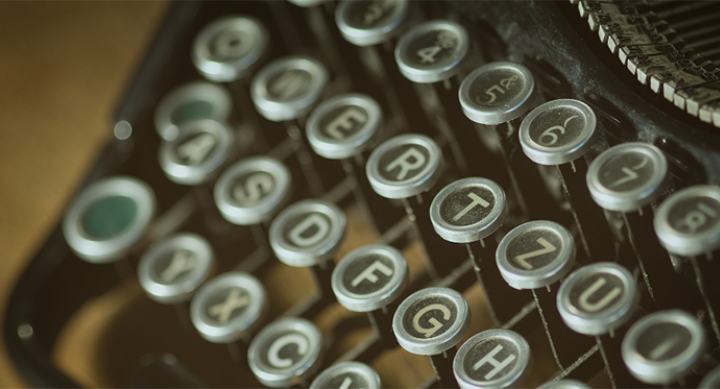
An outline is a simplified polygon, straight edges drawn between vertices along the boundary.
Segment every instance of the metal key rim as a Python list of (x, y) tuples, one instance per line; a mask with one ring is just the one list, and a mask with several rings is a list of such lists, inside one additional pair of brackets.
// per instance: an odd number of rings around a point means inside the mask
[[(529, 375), (532, 369), (533, 363), (532, 353), (529, 344), (526, 339), (514, 331), (503, 329), (491, 329), (479, 333), (468, 339), (458, 350), (453, 362), (453, 371), (461, 389), (499, 388), (516, 387), (522, 383)], [(520, 356), (509, 373), (502, 377), (488, 381), (477, 381), (468, 376), (464, 367), (464, 360), (473, 347), (491, 338), (502, 338), (514, 344), (517, 348)]]
[(362, 376), (367, 380), (369, 385), (366, 389), (379, 389), (381, 384), (379, 374), (369, 366), (363, 363), (357, 362), (341, 362), (326, 369), (317, 376), (310, 385), (309, 389), (318, 389), (327, 388), (328, 381), (334, 378), (338, 375), (346, 372), (350, 372)]
[(337, 6), (335, 14), (335, 21), (342, 36), (349, 42), (357, 46), (363, 47), (370, 46), (382, 43), (395, 36), (400, 32), (400, 28), (404, 22), (408, 13), (409, 6), (407, 0), (395, 0), (396, 7), (393, 12), (393, 18), (386, 24), (370, 29), (365, 29), (352, 26), (347, 22), (348, 16), (352, 4), (359, 1), (361, 2), (364, 0), (345, 0), (340, 2)]
[[(263, 25), (255, 18), (244, 15), (222, 17), (213, 21), (202, 29), (195, 39), (193, 46), (192, 59), (196, 67), (203, 76), (209, 80), (216, 82), (227, 82), (235, 80), (242, 76), (245, 71), (259, 60), (268, 45), (269, 35)], [(209, 47), (217, 34), (228, 29), (240, 30), (251, 35), (255, 36), (254, 46), (242, 57), (229, 61), (218, 61), (212, 58)]]
[[(201, 236), (193, 233), (179, 233), (157, 242), (148, 248), (141, 258), (138, 267), (138, 278), (140, 283), (148, 296), (154, 301), (165, 304), (174, 304), (187, 300), (198, 287), (206, 280), (212, 269), (214, 262), (214, 253), (207, 240)], [(163, 254), (178, 249), (184, 249), (193, 252), (197, 262), (189, 272), (187, 279), (180, 283), (174, 283), (166, 284), (158, 281), (151, 275), (157, 262)]]
[[(560, 99), (547, 102), (535, 108), (523, 119), (519, 131), (519, 139), (524, 152), (527, 157), (537, 164), (551, 166), (571, 162), (583, 156), (594, 144), (599, 136), (599, 131), (597, 131), (597, 118), (593, 111), (588, 105), (581, 101), (572, 99)], [(555, 109), (568, 107), (577, 110), (583, 115), (585, 121), (585, 125), (580, 135), (570, 143), (559, 147), (551, 147), (542, 145), (531, 138), (530, 133), (531, 126), (534, 120), (544, 113)]]
[[(435, 197), (432, 202), (430, 209), (430, 216), (435, 232), (446, 240), (455, 243), (470, 243), (486, 238), (494, 233), (501, 227), (508, 213), (508, 209), (504, 190), (496, 183), (489, 179), (478, 177), (470, 177), (453, 182), (442, 189)], [(494, 206), (490, 213), (486, 217), (480, 221), (466, 226), (458, 226), (448, 223), (442, 216), (441, 210), (443, 203), (448, 196), (460, 189), (468, 187), (478, 187), (482, 187), (491, 192), (495, 195)]]
[[(601, 153), (589, 166), (586, 178), (586, 182), (593, 200), (602, 207), (611, 211), (626, 212), (636, 211), (642, 207), (651, 203), (664, 188), (667, 183), (667, 174), (668, 168), (667, 161), (661, 150), (652, 145), (640, 142), (630, 142), (615, 146)], [(600, 170), (609, 160), (624, 152), (636, 152), (647, 156), (653, 163), (655, 175), (642, 187), (629, 192), (619, 192), (607, 188), (600, 182), (599, 175)]]
[[(314, 266), (331, 259), (339, 249), (345, 235), (347, 222), (344, 212), (334, 204), (324, 200), (311, 199), (298, 202), (284, 209), (273, 221), (269, 230), (269, 242), (273, 251), (278, 259), (286, 265), (296, 267), (307, 267)], [(298, 215), (303, 214), (307, 215), (314, 212), (322, 214), (330, 219), (330, 233), (319, 242), (311, 247), (301, 248), (290, 244), (283, 238), (283, 230), (285, 225)]]
[[(622, 266), (611, 262), (599, 262), (582, 267), (569, 275), (562, 283), (557, 294), (557, 307), (561, 317), (567, 326), (579, 333), (589, 335), (601, 335), (614, 330), (631, 320), (633, 313), (639, 302), (639, 295), (635, 280), (630, 272)], [(609, 273), (621, 280), (623, 287), (623, 294), (620, 300), (602, 312), (592, 314), (580, 311), (571, 304), (570, 297), (574, 284), (595, 273)]]
[[(113, 262), (121, 258), (144, 234), (155, 213), (156, 207), (156, 200), (155, 195), (151, 187), (137, 178), (126, 176), (115, 176), (96, 181), (83, 190), (68, 208), (63, 218), (62, 227), (65, 238), (68, 244), (77, 255), (87, 262), (100, 264)], [(119, 234), (111, 238), (100, 240), (94, 239), (86, 233), (82, 225), (82, 219), (89, 207), (94, 205), (96, 201), (115, 196), (130, 197), (137, 207), (136, 215), (132, 223)]]
[(675, 205), (680, 202), (689, 198), (696, 197), (710, 197), (720, 203), (720, 187), (709, 185), (700, 185), (684, 189), (674, 194), (661, 203), (655, 212), (654, 227), (657, 236), (662, 246), (672, 253), (680, 255), (691, 256), (701, 255), (715, 250), (720, 247), (720, 228), (699, 233), (685, 233), (678, 231), (670, 225), (669, 219), (669, 215)]
[[(333, 271), (331, 281), (332, 288), (339, 303), (348, 310), (355, 312), (371, 312), (389, 305), (401, 295), (409, 282), (409, 274), (407, 261), (400, 251), (391, 246), (383, 245), (368, 245), (359, 248), (347, 254), (338, 264)], [(390, 259), (394, 266), (393, 273), (390, 279), (384, 287), (370, 294), (359, 294), (349, 291), (343, 281), (344, 273), (354, 260), (365, 257), (369, 255), (383, 256)]]

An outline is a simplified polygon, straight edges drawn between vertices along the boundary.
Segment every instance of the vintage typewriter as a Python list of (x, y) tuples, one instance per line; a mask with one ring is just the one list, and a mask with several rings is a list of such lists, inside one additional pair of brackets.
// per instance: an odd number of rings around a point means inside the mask
[[(17, 283), (5, 319), (5, 340), (17, 368), (32, 386), (309, 388), (696, 387), (719, 387), (720, 294), (718, 250), (720, 238), (720, 3), (708, 1), (346, 1), (297, 0), (289, 2), (178, 2), (172, 5), (117, 112), (113, 134), (56, 228)], [(83, 360), (68, 361), (61, 349), (85, 348)], [(92, 313), (98, 304), (106, 306), (104, 317)], [(95, 379), (77, 376), (78, 364)]]

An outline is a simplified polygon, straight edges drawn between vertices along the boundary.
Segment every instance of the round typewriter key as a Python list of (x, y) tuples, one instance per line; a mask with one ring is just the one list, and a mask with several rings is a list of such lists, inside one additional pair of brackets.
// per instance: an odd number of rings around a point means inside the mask
[(318, 61), (312, 58), (297, 56), (290, 56), (273, 61), (261, 69), (253, 79), (250, 87), (252, 100), (256, 108), (267, 120), (279, 122), (295, 119), (306, 114), (321, 95), (327, 83), (329, 75), (325, 67)]
[(558, 165), (574, 161), (586, 153), (593, 145), (598, 137), (596, 116), (590, 107), (581, 101), (568, 99), (561, 99), (547, 102), (537, 107), (527, 115), (520, 126), (519, 137), (524, 153), (534, 162), (541, 165)]
[(700, 389), (705, 389), (720, 388), (720, 366), (707, 373), (703, 379), (700, 383), (698, 387)]
[(402, 35), (395, 48), (395, 58), (401, 73), (410, 80), (417, 83), (433, 83), (447, 79), (457, 74), (461, 69), (460, 65), (466, 57), (469, 50), (469, 39), (466, 29), (459, 24), (448, 20), (433, 20), (416, 26)]
[(306, 267), (318, 265), (331, 259), (338, 249), (345, 235), (346, 225), (346, 219), (344, 213), (335, 205), (327, 201), (311, 199), (298, 202), (288, 207), (277, 216), (272, 223), (269, 232), (270, 245), (278, 259), (287, 265), (297, 267)]
[(368, 312), (380, 309), (391, 303), (400, 296), (407, 285), (409, 278), (408, 268), (406, 260), (400, 251), (390, 246), (382, 245), (368, 245), (357, 249), (346, 255), (335, 269), (332, 276), (332, 287), (339, 303), (350, 311), (359, 312)]
[(436, 355), (447, 351), (452, 348), (465, 336), (470, 324), (470, 310), (467, 302), (459, 292), (448, 288), (433, 287), (417, 291), (404, 300), (394, 313), (393, 322), (393, 330), (400, 345), (409, 352), (419, 355)]
[(482, 124), (492, 125), (504, 123), (518, 118), (529, 111), (536, 99), (537, 92), (533, 75), (525, 66), (511, 62), (494, 62), (482, 66), (469, 74), (462, 82), (459, 91), (459, 99), (464, 113), (472, 121)]
[(381, 385), (379, 375), (369, 366), (363, 363), (355, 362), (344, 362), (331, 366), (320, 373), (310, 385), (310, 389), (325, 389), (329, 388), (342, 389), (380, 389)]
[(207, 79), (217, 82), (228, 82), (238, 79), (251, 66), (256, 63), (263, 53), (269, 41), (268, 33), (260, 22), (252, 17), (244, 16), (230, 16), (215, 20), (202, 29), (194, 41), (192, 59), (199, 72)]
[(156, 110), (154, 120), (157, 131), (164, 140), (171, 141), (178, 136), (178, 127), (182, 124), (201, 119), (212, 119), (219, 122), (225, 122), (230, 115), (232, 104), (230, 94), (221, 86), (205, 82), (192, 82), (173, 89), (161, 100)]
[(178, 135), (173, 141), (163, 142), (160, 148), (159, 157), (160, 164), (168, 178), (175, 183), (186, 185), (195, 185), (207, 181), (211, 174), (219, 168), (226, 160), (234, 144), (234, 136), (232, 130), (223, 124), (209, 119), (204, 119), (184, 124), (179, 127)]
[(314, 110), (308, 119), (306, 127), (306, 132), (310, 145), (317, 155), (330, 159), (344, 159), (352, 157), (365, 150), (381, 124), (383, 118), (381, 109), (378, 103), (369, 96), (360, 94), (343, 94), (324, 101)]
[(116, 176), (99, 180), (83, 189), (68, 208), (64, 216), (62, 228), (66, 241), (75, 253), (85, 261), (93, 263), (108, 263), (120, 259), (144, 234), (154, 214), (156, 206), (155, 196), (151, 188), (145, 183), (135, 178), (122, 176)]
[(246, 331), (250, 331), (258, 325), (267, 305), (267, 297), (263, 285), (253, 276), (247, 273), (239, 272), (229, 272), (217, 276), (201, 287), (192, 300), (190, 310), (191, 321), (202, 337), (213, 343), (231, 343), (239, 340)]
[(288, 0), (288, 2), (297, 6), (302, 7), (313, 7), (324, 3), (328, 1), (326, 0)]
[(409, 4), (407, 0), (382, 0), (378, 1), (346, 0), (338, 4), (335, 15), (336, 23), (343, 37), (349, 42), (358, 46), (370, 46), (382, 43), (397, 35), (408, 13)]
[(492, 329), (480, 333), (467, 340), (459, 349), (453, 363), (454, 373), (461, 389), (474, 389), (520, 387), (532, 370), (533, 360), (531, 351), (528, 342), (520, 335), (513, 331), (501, 329)]
[(248, 360), (251, 370), (259, 381), (266, 386), (274, 388), (284, 388), (294, 386), (306, 379), (317, 370), (322, 348), (322, 335), (312, 322), (301, 318), (291, 317), (278, 320), (263, 328), (253, 340), (248, 351)]
[(442, 151), (433, 140), (423, 135), (415, 134), (407, 134), (394, 137), (384, 142), (372, 152), (367, 162), (366, 173), (372, 187), (380, 195), (387, 198), (396, 199), (408, 198), (429, 190), (437, 181), (441, 173), (442, 157)]
[(624, 324), (631, 318), (638, 304), (639, 296), (635, 280), (628, 270), (618, 264), (607, 262), (602, 262), (585, 266), (574, 272), (563, 281), (557, 296), (557, 307), (566, 325), (578, 333), (589, 335), (601, 335), (612, 331)]
[(215, 185), (214, 194), (215, 202), (223, 216), (232, 223), (242, 225), (250, 225), (257, 224), (269, 219), (278, 209), (287, 197), (290, 190), (291, 177), (289, 171), (281, 162), (269, 157), (250, 157), (242, 160), (232, 165), (221, 174)]
[(501, 227), (508, 212), (504, 190), (493, 181), (485, 178), (471, 177), (456, 181), (443, 188), (435, 197), (430, 208), (430, 217), (436, 232), (445, 240), (456, 243), (468, 243), (478, 241), (491, 235)]
[(575, 262), (576, 249), (572, 234), (563, 226), (551, 221), (531, 221), (518, 226), (505, 235), (499, 244), (497, 252), (497, 264), (504, 279), (512, 287), (518, 289), (533, 289), (546, 287), (562, 279), (572, 268)]
[(679, 310), (668, 310), (654, 313), (645, 317), (634, 324), (623, 339), (622, 348), (622, 357), (631, 374), (641, 381), (651, 384), (670, 384), (683, 378), (701, 359), (707, 346), (704, 330), (694, 316)]
[(667, 159), (657, 147), (648, 144), (633, 142), (612, 147), (601, 154), (590, 165), (587, 175), (587, 184), (593, 198), (597, 204), (608, 210), (628, 212), (637, 210), (653, 201), (664, 189), (668, 170)]
[(167, 304), (175, 304), (188, 300), (192, 294), (207, 278), (212, 268), (214, 261), (214, 253), (207, 240), (198, 235), (190, 233), (181, 233), (173, 235), (150, 246), (143, 255), (138, 266), (138, 273), (139, 281), (148, 296), (156, 302)]
[(661, 244), (669, 251), (677, 255), (695, 256), (705, 254), (720, 248), (720, 187), (707, 185), (695, 186), (677, 192), (660, 204), (655, 213), (654, 227)]
[(564, 379), (566, 380), (562, 380), (551, 382), (546, 383), (537, 388), (539, 389), (591, 389), (589, 386), (582, 382), (574, 380)]

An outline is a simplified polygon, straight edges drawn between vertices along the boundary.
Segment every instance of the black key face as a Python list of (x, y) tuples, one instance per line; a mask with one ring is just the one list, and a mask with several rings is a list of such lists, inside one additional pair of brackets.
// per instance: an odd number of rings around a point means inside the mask
[(260, 203), (263, 199), (268, 197), (272, 193), (276, 186), (276, 182), (272, 174), (262, 171), (255, 171), (246, 173), (239, 175), (229, 187), (230, 191), (229, 196), (236, 204), (245, 207), (254, 205)]
[(370, 384), (364, 377), (358, 374), (350, 372), (345, 372), (334, 377), (322, 383), (322, 388), (352, 389), (362, 389), (367, 388)]
[(469, 186), (460, 188), (445, 198), (440, 207), (440, 214), (444, 221), (455, 226), (465, 226), (475, 224), (486, 218), (496, 206), (495, 202), (496, 198), (493, 192), (483, 187), (477, 186)]
[(248, 33), (248, 31), (232, 28), (218, 32), (212, 39), (209, 48), (211, 59), (219, 62), (240, 59), (244, 57), (254, 48), (257, 43), (257, 35)]
[(442, 29), (435, 29), (426, 32), (414, 38), (406, 47), (403, 58), (408, 61), (408, 65), (415, 68), (427, 70), (444, 68), (459, 60), (462, 54), (462, 44), (458, 35), (453, 31)]
[(605, 311), (613, 310), (622, 299), (625, 292), (625, 285), (622, 279), (613, 274), (596, 272), (588, 275), (573, 285), (569, 295), (570, 303), (575, 310), (588, 314), (601, 314)]
[(153, 281), (166, 285), (182, 283), (189, 278), (191, 272), (195, 267), (197, 263), (197, 254), (190, 250), (184, 249), (176, 249), (162, 254), (155, 263), (154, 270), (151, 274)]
[(510, 68), (497, 68), (483, 74), (474, 80), (470, 86), (469, 95), (473, 102), (481, 106), (490, 107), (500, 107), (514, 105), (519, 101), (524, 100), (526, 91), (526, 81), (523, 74)]
[(530, 138), (539, 145), (546, 147), (556, 148), (560, 149), (568, 145), (574, 145), (582, 137), (586, 137), (586, 130), (587, 122), (583, 113), (576, 109), (566, 106), (562, 106), (555, 108), (546, 110), (535, 118), (530, 125), (529, 130)]
[(311, 348), (310, 339), (302, 332), (295, 330), (283, 330), (274, 333), (266, 339), (264, 343), (260, 345), (259, 352), (259, 356), (263, 364), (269, 368), (284, 371), (291, 371), (301, 366)]
[(386, 256), (373, 253), (354, 260), (343, 273), (342, 280), (344, 286), (349, 292), (360, 295), (365, 295), (374, 293), (379, 291), (389, 284), (395, 271), (395, 266), (392, 260)]
[(180, 104), (171, 111), (170, 116), (170, 120), (173, 124), (178, 126), (182, 124), (201, 119), (214, 118), (216, 112), (216, 108), (212, 102), (204, 99), (191, 99)]
[(428, 295), (415, 302), (408, 308), (403, 317), (403, 326), (405, 330), (410, 336), (421, 339), (432, 339), (440, 336), (449, 330), (458, 319), (458, 311), (455, 302), (443, 296), (437, 295)]
[(191, 135), (186, 139), (178, 143), (174, 150), (176, 160), (181, 164), (187, 166), (197, 166), (207, 161), (217, 148), (218, 143), (218, 139), (214, 134), (207, 132), (200, 132)]
[(538, 228), (525, 231), (512, 240), (509, 244), (506, 250), (506, 255), (511, 266), (517, 269), (525, 271), (536, 270), (541, 270), (555, 261), (563, 248), (562, 238), (558, 234), (551, 230)]
[(715, 198), (707, 196), (697, 196), (683, 199), (675, 204), (670, 210), (668, 214), (668, 220), (671, 227), (680, 233), (689, 234), (699, 234), (720, 229), (720, 202)]
[(303, 69), (287, 69), (270, 77), (267, 83), (267, 92), (269, 97), (274, 100), (280, 102), (285, 102), (297, 99), (309, 93), (310, 89), (313, 84), (313, 75), (309, 72)]
[(690, 345), (692, 340), (692, 336), (689, 330), (683, 326), (676, 323), (666, 322), (664, 323), (658, 323), (646, 329), (638, 338), (636, 342), (636, 349), (643, 357), (650, 361), (659, 362), (673, 359), (683, 353)]
[(221, 288), (207, 299), (205, 311), (206, 321), (215, 325), (220, 326), (226, 325), (243, 314), (252, 302), (252, 297), (246, 289), (238, 287)]
[(411, 180), (419, 175), (426, 169), (430, 162), (430, 150), (415, 144), (406, 144), (395, 147), (389, 150), (380, 157), (379, 162), (379, 173), (382, 178), (389, 181), (399, 182)]
[(344, 105), (336, 108), (324, 115), (319, 121), (320, 132), (328, 138), (336, 140), (340, 140), (351, 137), (360, 132), (367, 121), (369, 114), (365, 108), (357, 105)]
[(283, 229), (283, 239), (285, 243), (300, 248), (309, 248), (315, 246), (321, 245), (332, 232), (333, 228), (337, 228), (333, 224), (331, 219), (327, 215), (317, 212), (311, 212), (294, 216), (288, 220)]
[(398, 17), (399, 2), (394, 0), (375, 0), (371, 1), (357, 1), (349, 2), (345, 22), (350, 27), (361, 30), (369, 30), (384, 26), (393, 23)]
[(516, 365), (520, 360), (518, 357), (520, 352), (515, 343), (503, 338), (498, 337), (487, 339), (473, 346), (466, 355), (463, 361), (463, 366), (465, 374), (472, 380), (479, 383), (498, 380), (502, 380), (506, 376), (513, 371)]
[(598, 173), (599, 181), (602, 186), (614, 192), (634, 192), (640, 190), (653, 181), (658, 173), (652, 160), (644, 153), (630, 151), (613, 156), (601, 166)]

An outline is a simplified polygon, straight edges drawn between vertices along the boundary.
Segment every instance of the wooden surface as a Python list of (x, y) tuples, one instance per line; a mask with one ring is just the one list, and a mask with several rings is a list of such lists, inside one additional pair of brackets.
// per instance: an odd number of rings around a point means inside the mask
[[(100, 147), (110, 135), (112, 113), (167, 6), (164, 2), (129, 2), (0, 2), (0, 243), (3, 253), (0, 263), (0, 312), (4, 312), (5, 305), (16, 280), (28, 261), (62, 215), (64, 205), (92, 163)], [(0, 340), (0, 387), (23, 387), (23, 382), (16, 374)]]

